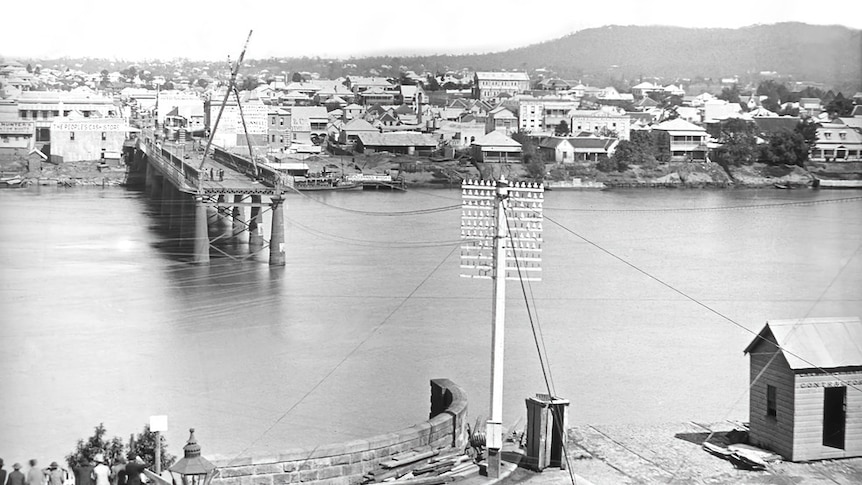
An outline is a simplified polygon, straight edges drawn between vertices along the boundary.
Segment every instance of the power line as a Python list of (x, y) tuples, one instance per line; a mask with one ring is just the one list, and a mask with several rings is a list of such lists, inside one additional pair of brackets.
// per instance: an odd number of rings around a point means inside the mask
[[(608, 250), (549, 217), (545, 216), (547, 220), (599, 250), (628, 266), (638, 272), (714, 314), (743, 330), (769, 343), (773, 343), (764, 338), (757, 332), (753, 331), (726, 315), (684, 292)], [(794, 357), (811, 366), (812, 369), (816, 369), (832, 376), (836, 379), (847, 384), (847, 386), (861, 392), (862, 390), (839, 376), (816, 365), (799, 355), (775, 343), (774, 345), (783, 352)], [(850, 259), (859, 251), (860, 245), (854, 252)]]
[(451, 256), (457, 248), (457, 246), (452, 248), (447, 254), (398, 305), (381, 321), (370, 331), (366, 337), (362, 340), (352, 349), (325, 375), (315, 384), (299, 399), (294, 403), (275, 421), (246, 447), (235, 456), (226, 466), (230, 466), (240, 457), (266, 435), (290, 413), (319, 387), (351, 358), (356, 352), (361, 347), (376, 334), (379, 329), (392, 318), (394, 314), (398, 312), (438, 270)]
[(704, 212), (717, 211), (740, 210), (765, 209), (800, 206), (808, 206), (822, 204), (849, 202), (862, 200), (862, 196), (857, 196), (845, 198), (804, 201), (797, 201), (776, 203), (758, 204), (750, 204), (730, 206), (695, 207), (675, 208), (658, 208), (604, 209), (545, 207), (545, 210), (550, 210), (572, 212), (596, 212), (603, 213), (626, 212), (648, 213), (651, 212)]

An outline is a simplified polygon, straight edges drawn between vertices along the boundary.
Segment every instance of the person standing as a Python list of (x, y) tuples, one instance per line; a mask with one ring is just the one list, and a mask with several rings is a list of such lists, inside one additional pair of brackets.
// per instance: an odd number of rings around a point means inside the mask
[(0, 485), (5, 485), (7, 477), (7, 471), (3, 469), (4, 463), (3, 459), (1, 457), (0, 460)]
[(134, 456), (130, 455), (129, 462), (125, 467), (126, 477), (126, 485), (142, 485), (141, 475), (146, 467), (143, 460), (138, 456)]
[(115, 464), (111, 468), (111, 485), (126, 485), (126, 471), (125, 473), (126, 460), (124, 457), (120, 456)]
[(93, 485), (93, 474), (94, 468), (91, 462), (87, 462), (86, 464), (72, 467), (76, 485)]
[(24, 474), (20, 471), (21, 465), (20, 463), (15, 463), (13, 466), (13, 470), (8, 476), (7, 485), (26, 485), (26, 478)]
[(37, 460), (32, 458), (29, 462), (30, 468), (27, 473), (26, 478), (26, 485), (42, 485), (44, 475), (43, 471), (37, 468)]
[(66, 477), (66, 470), (59, 466), (59, 465), (55, 460), (47, 468), (43, 469), (43, 473), (47, 478), (47, 485), (63, 485)]
[(93, 470), (93, 474), (95, 485), (110, 485), (110, 479), (111, 471), (109, 467), (104, 463), (104, 455), (100, 453), (94, 457), (94, 461), (96, 464)]

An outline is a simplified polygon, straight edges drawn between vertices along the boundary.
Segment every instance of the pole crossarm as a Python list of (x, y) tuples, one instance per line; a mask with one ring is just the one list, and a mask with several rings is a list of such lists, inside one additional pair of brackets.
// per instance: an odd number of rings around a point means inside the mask
[[(505, 202), (505, 218), (508, 228), (504, 243), (505, 255), (505, 271), (506, 279), (540, 281), (541, 265), (544, 187), (540, 184), (526, 183), (513, 183), (508, 187)], [(461, 253), (461, 277), (488, 279), (493, 278), (494, 238), (498, 228), (495, 217), (497, 189), (493, 181), (466, 181), (462, 182)]]

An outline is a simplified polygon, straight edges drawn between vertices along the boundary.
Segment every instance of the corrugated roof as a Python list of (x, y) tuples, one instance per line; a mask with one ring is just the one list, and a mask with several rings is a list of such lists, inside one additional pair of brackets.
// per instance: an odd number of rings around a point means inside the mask
[(499, 131), (493, 131), (476, 140), (473, 144), (480, 146), (494, 146), (521, 147), (521, 144)]
[(757, 336), (745, 349), (745, 353), (751, 352), (766, 340), (778, 344), (791, 369), (834, 368), (857, 366), (862, 366), (862, 320), (858, 317), (834, 317), (830, 318), (812, 318), (785, 320), (769, 320)]
[(437, 141), (431, 136), (419, 133), (358, 133), (357, 136), (364, 146), (420, 146), (424, 147), (429, 146), (437, 147)]
[(530, 79), (526, 72), (494, 72), (480, 71), (475, 73), (477, 78), (480, 80), (507, 80), (530, 81)]
[(691, 123), (680, 118), (675, 119), (663, 122), (653, 127), (653, 129), (659, 130), (681, 132), (705, 132), (705, 129)]

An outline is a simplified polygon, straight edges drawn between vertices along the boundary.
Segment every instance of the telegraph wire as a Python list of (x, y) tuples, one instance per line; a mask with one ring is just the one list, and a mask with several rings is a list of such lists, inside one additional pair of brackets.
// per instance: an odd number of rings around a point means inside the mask
[(340, 368), (368, 341), (379, 331), (381, 327), (391, 319), (419, 290), (438, 270), (451, 256), (459, 246), (454, 246), (447, 254), (419, 283), (393, 310), (370, 331), (366, 337), (362, 340), (352, 349), (314, 385), (295, 402), (274, 422), (247, 446), (234, 457), (226, 466), (230, 466), (276, 426), (291, 412), (298, 406)]
[(404, 211), (370, 211), (354, 209), (333, 205), (310, 196), (295, 188), (290, 188), (292, 191), (309, 200), (330, 208), (346, 212), (368, 216), (398, 217), (403, 216), (420, 215), (457, 210), (461, 208), (461, 204), (423, 209)]
[[(794, 331), (801, 322), (809, 316), (816, 306), (823, 298), (832, 287), (862, 247), (861, 243), (848, 258), (821, 293), (817, 300), (812, 303), (804, 316), (795, 322), (788, 333), (788, 335)], [(731, 405), (725, 415), (726, 418), (752, 388), (768, 369), (773, 362), (779, 356), (779, 352), (775, 352), (750, 383), (747, 388)], [(708, 441), (716, 431), (710, 430), (710, 433), (704, 441)], [(776, 347), (781, 348), (777, 344)]]
[[(534, 309), (531, 309), (517, 252), (517, 248), (511, 227), (508, 223), (504, 222), (508, 234), (510, 247), (511, 245), (520, 285), (537, 352), (544, 381), (548, 394), (548, 399), (552, 402), (557, 394), (551, 383), (550, 372), (550, 362), (546, 367), (547, 355), (546, 350), (543, 358), (543, 343), (540, 347), (540, 340), (537, 333), (537, 323), (534, 323), (533, 316)], [(559, 414), (558, 408), (556, 419), (559, 424), (560, 436), (560, 441), (562, 448), (561, 454), (565, 459), (571, 483), (575, 485), (576, 481), (568, 454), (567, 446), (566, 431), (563, 427), (564, 423), (562, 418)], [(506, 261), (502, 261), (502, 277), (506, 278)], [(496, 278), (501, 277), (499, 268), (500, 262), (497, 261)], [(513, 212), (511, 216), (517, 219), (517, 214)], [(505, 216), (507, 222), (508, 221), (509, 215)], [(502, 209), (502, 203), (497, 206)], [(542, 332), (539, 328), (538, 332)]]
[[(737, 327), (753, 335), (757, 338), (763, 339), (759, 333), (749, 329), (735, 320), (675, 287), (633, 264), (596, 243), (579, 234), (562, 224), (549, 217), (545, 216), (547, 220), (569, 233), (579, 238), (583, 241), (658, 283), (703, 308), (716, 315)], [(853, 384), (847, 382), (839, 376), (820, 367), (815, 365), (806, 359), (779, 345), (774, 345), (789, 355), (793, 356), (811, 366), (812, 369), (816, 369), (832, 376), (837, 380), (858, 391), (862, 392), (862, 389)], [(855, 255), (859, 248), (852, 254)], [(767, 339), (766, 342), (771, 343)]]
[(289, 223), (310, 234), (326, 239), (338, 242), (342, 242), (359, 246), (386, 248), (413, 248), (436, 247), (455, 245), (461, 244), (461, 240), (421, 241), (409, 242), (411, 241), (392, 241), (370, 240), (350, 238), (317, 230), (309, 226), (300, 223), (293, 219), (285, 218)]
[(855, 196), (846, 198), (803, 201), (798, 201), (774, 203), (724, 206), (672, 208), (661, 208), (605, 209), (575, 208), (549, 207), (545, 207), (546, 210), (573, 212), (596, 212), (600, 213), (631, 212), (639, 213), (664, 212), (703, 212), (737, 210), (766, 209), (799, 206), (808, 206), (821, 204), (849, 202), (862, 200), (862, 196)]

